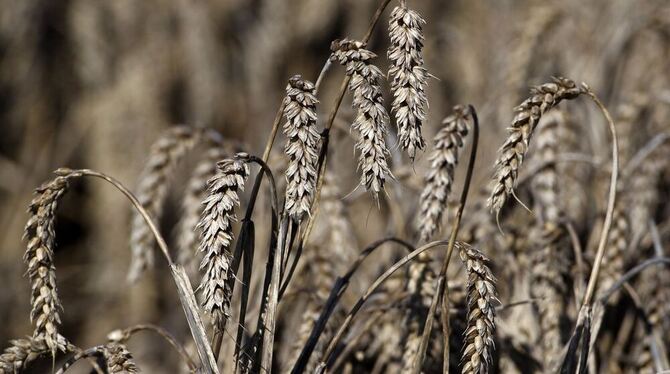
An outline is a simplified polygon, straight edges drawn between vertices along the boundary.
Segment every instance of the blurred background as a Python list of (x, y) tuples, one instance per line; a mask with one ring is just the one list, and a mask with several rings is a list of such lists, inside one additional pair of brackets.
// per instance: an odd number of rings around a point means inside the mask
[[(371, 0), (20, 0), (0, 0), (0, 285), (0, 342), (30, 334), (29, 285), (21, 257), (26, 247), (21, 238), (33, 189), (51, 177), (51, 171), (61, 166), (96, 169), (114, 176), (133, 190), (151, 144), (169, 125), (184, 124), (213, 127), (229, 139), (242, 142), (252, 153), (261, 153), (289, 76), (297, 74), (314, 81), (327, 58), (331, 40), (344, 37), (362, 38), (379, 1)], [(430, 140), (454, 104), (471, 103), (478, 109), (482, 128), (482, 144), (475, 175), (476, 189), (488, 182), (495, 153), (513, 116), (512, 108), (526, 95), (528, 86), (545, 82), (554, 74), (589, 83), (612, 110), (642, 94), (666, 106), (670, 100), (670, 8), (667, 1), (605, 0), (548, 2), (527, 0), (408, 0), (426, 19), (425, 65), (433, 76), (428, 89), (430, 108), (424, 134)], [(146, 321), (166, 327), (182, 340), (189, 334), (163, 262), (137, 285), (125, 283), (129, 257), (128, 239), (131, 211), (125, 198), (103, 183), (85, 181), (75, 183), (58, 210), (56, 267), (64, 308), (62, 333), (82, 348), (103, 342), (108, 331)], [(145, 335), (129, 345), (145, 372), (169, 372), (176, 364), (164, 342)], [(581, 100), (572, 109), (584, 120), (584, 149), (591, 154), (608, 157), (608, 138), (594, 105)], [(427, 157), (420, 156), (412, 168), (403, 158), (394, 160), (400, 186), (409, 190), (419, 187)], [(338, 65), (330, 70), (319, 95), (320, 118), (327, 116), (344, 73)], [(376, 64), (387, 70), (387, 10), (368, 47), (379, 55)], [(367, 243), (387, 233), (388, 227), (358, 227), (359, 243)], [(350, 141), (334, 164), (345, 176), (353, 158)], [(162, 226), (168, 231), (178, 217), (178, 198), (169, 204)], [(370, 202), (365, 200), (349, 212), (361, 221), (369, 214)], [(356, 186), (355, 170), (350, 170), (341, 191), (343, 196)], [(353, 118), (347, 96), (339, 117), (345, 126)], [(281, 164), (282, 146), (276, 146), (274, 159)], [(667, 116), (655, 125), (668, 129)], [(171, 195), (178, 196), (183, 186), (177, 183)], [(652, 134), (659, 129), (643, 129)]]

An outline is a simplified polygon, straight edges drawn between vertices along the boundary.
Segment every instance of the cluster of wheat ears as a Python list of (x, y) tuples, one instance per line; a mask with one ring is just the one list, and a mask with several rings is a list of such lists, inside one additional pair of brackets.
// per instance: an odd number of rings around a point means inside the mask
[[(0, 357), (0, 373), (21, 372), (37, 359), (50, 359), (60, 374), (79, 360), (88, 360), (97, 372), (139, 372), (126, 344), (136, 332), (149, 330), (166, 339), (183, 359), (182, 371), (202, 373), (237, 372), (448, 372), (477, 373), (500, 372), (621, 372), (622, 351), (631, 351), (639, 372), (669, 372), (670, 316), (670, 262), (662, 245), (654, 214), (663, 197), (661, 185), (668, 163), (667, 134), (660, 134), (635, 154), (624, 137), (617, 141), (617, 129), (631, 136), (651, 99), (621, 109), (617, 124), (591, 87), (559, 76), (530, 89), (530, 95), (514, 108), (514, 115), (496, 161), (490, 187), (476, 193), (474, 204), (466, 205), (478, 150), (479, 122), (473, 105), (456, 105), (431, 143), (421, 134), (428, 110), (427, 87), (433, 77), (424, 65), (424, 19), (403, 0), (389, 12), (389, 66), (386, 73), (375, 64), (376, 54), (365, 47), (391, 0), (385, 0), (379, 7), (364, 38), (334, 40), (320, 75), (314, 82), (299, 75), (291, 76), (262, 155), (253, 155), (209, 128), (178, 126), (171, 128), (155, 142), (134, 193), (112, 177), (93, 170), (60, 168), (53, 179), (36, 188), (25, 230), (27, 276), (31, 286), (31, 320), (35, 330), (29, 337), (13, 340)], [(55, 219), (59, 202), (74, 181), (92, 176), (111, 184), (129, 199), (134, 209), (130, 242), (132, 257), (128, 279), (136, 282), (155, 262), (156, 246), (169, 267), (192, 339), (181, 343), (168, 331), (155, 325), (140, 325), (109, 332), (107, 343), (82, 349), (60, 333), (62, 311), (54, 263)], [(396, 145), (411, 164), (425, 152), (430, 163), (414, 213), (413, 241), (390, 236), (359, 249), (351, 244), (352, 225), (366, 225), (365, 215), (352, 222), (327, 162), (338, 155), (328, 149), (335, 139), (337, 113), (348, 92), (352, 98), (353, 121), (344, 136), (354, 137), (360, 179), (357, 189), (369, 191), (376, 210), (381, 203), (395, 204), (387, 189), (397, 181), (389, 148)], [(611, 153), (601, 156), (596, 213), (584, 214), (582, 195), (576, 190), (579, 155), (561, 152), (579, 133), (569, 111), (558, 103), (584, 98), (601, 112), (611, 138)], [(175, 251), (170, 250), (158, 226), (177, 165), (196, 149), (207, 149), (186, 185)], [(345, 74), (338, 96), (327, 117), (319, 118), (319, 88), (326, 74), (339, 71), (334, 66), (341, 65)], [(272, 165), (270, 154), (280, 128), (286, 141), (283, 149), (288, 162)], [(365, 259), (379, 248), (395, 248), (391, 263), (373, 264)], [(463, 181), (454, 181), (462, 148), (470, 144)], [(261, 248), (256, 239), (257, 227), (268, 234), (268, 243)], [(362, 267), (376, 267), (366, 279), (355, 278)], [(525, 170), (521, 167), (529, 151), (537, 162)], [(390, 103), (385, 105), (383, 85), (388, 80)], [(199, 272), (201, 278), (196, 288), (189, 281)], [(455, 198), (450, 195), (454, 186), (462, 187)], [(461, 262), (450, 261), (455, 250)], [(256, 207), (267, 213), (254, 215)]]

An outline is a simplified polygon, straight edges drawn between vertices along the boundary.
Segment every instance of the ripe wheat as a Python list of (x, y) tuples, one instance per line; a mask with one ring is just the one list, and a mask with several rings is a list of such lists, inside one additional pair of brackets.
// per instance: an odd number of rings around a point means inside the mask
[(391, 78), (391, 91), (393, 95), (392, 109), (398, 128), (399, 146), (407, 152), (411, 160), (415, 159), (417, 153), (425, 148), (425, 142), (423, 138), (421, 129), (426, 117), (428, 102), (425, 91), (427, 85), (428, 73), (424, 66), (423, 52), (424, 37), (422, 28), (425, 21), (418, 12), (399, 5), (393, 9), (389, 22), (389, 36), (391, 44), (388, 51), (388, 56), (391, 62), (388, 74)]
[(356, 146), (360, 153), (358, 167), (362, 173), (360, 184), (366, 187), (376, 200), (379, 192), (383, 191), (386, 178), (392, 175), (387, 163), (386, 156), (389, 152), (387, 148), (385, 139), (389, 118), (383, 103), (383, 97), (380, 82), (383, 78), (382, 72), (370, 61), (377, 56), (369, 50), (364, 49), (365, 43), (345, 39), (332, 42), (331, 48), (331, 60), (336, 61), (346, 67), (346, 74), (351, 77), (349, 89), (353, 94), (353, 106), (357, 112), (352, 128), (358, 131), (359, 137)]

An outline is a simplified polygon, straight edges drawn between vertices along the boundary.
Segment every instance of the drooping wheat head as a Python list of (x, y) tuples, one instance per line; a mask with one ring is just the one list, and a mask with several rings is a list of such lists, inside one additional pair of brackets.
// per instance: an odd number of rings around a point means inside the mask
[(442, 121), (443, 126), (434, 139), (434, 148), (429, 158), (430, 167), (424, 179), (424, 187), (420, 199), (420, 210), (417, 216), (416, 226), (421, 242), (428, 242), (440, 230), (444, 212), (447, 206), (447, 202), (454, 180), (454, 172), (458, 163), (459, 153), (464, 144), (464, 139), (467, 135), (469, 130), (469, 110), (465, 106), (458, 105), (453, 108), (453, 113)]
[(85, 350), (81, 350), (65, 362), (55, 374), (62, 374), (75, 364), (76, 362), (85, 358), (100, 358), (104, 360), (105, 367), (100, 368), (107, 373), (137, 373), (141, 371), (134, 362), (132, 356), (125, 345), (115, 342), (111, 342), (104, 345), (96, 346)]
[(337, 62), (346, 67), (346, 74), (351, 77), (349, 89), (353, 94), (353, 106), (357, 112), (352, 128), (359, 132), (359, 136), (356, 146), (360, 153), (358, 167), (362, 173), (360, 182), (376, 199), (379, 192), (383, 191), (386, 178), (392, 176), (386, 160), (388, 152), (385, 139), (389, 118), (383, 103), (383, 97), (380, 82), (383, 78), (382, 72), (370, 61), (377, 56), (372, 52), (364, 48), (365, 44), (361, 42), (345, 39), (334, 41), (331, 46), (331, 60)]
[(515, 108), (516, 114), (508, 131), (508, 136), (500, 151), (500, 155), (496, 162), (495, 171), (492, 186), (492, 193), (488, 201), (488, 205), (493, 212), (498, 214), (509, 196), (513, 194), (517, 175), (527, 151), (533, 133), (541, 117), (549, 110), (565, 99), (573, 99), (586, 91), (583, 87), (579, 87), (572, 81), (566, 78), (556, 77), (552, 82), (531, 88), (531, 96)]
[[(52, 347), (47, 344), (45, 339), (41, 337), (30, 337), (26, 338), (16, 339), (10, 341), (11, 346), (5, 349), (0, 356), (0, 374), (10, 374), (22, 372), (34, 361), (41, 357), (53, 354)], [(56, 340), (56, 349), (65, 353), (74, 351), (77, 348), (71, 344), (61, 335), (57, 335)]]
[(240, 203), (239, 193), (243, 191), (245, 182), (249, 174), (249, 168), (245, 162), (236, 158), (223, 160), (218, 165), (218, 173), (208, 181), (208, 195), (202, 203), (204, 207), (202, 216), (197, 226), (201, 233), (199, 249), (204, 256), (200, 266), (203, 275), (199, 288), (202, 293), (202, 300), (204, 309), (212, 318), (212, 324), (217, 331), (222, 332), (230, 315), (230, 304), (232, 293), (227, 283), (232, 275), (230, 269), (232, 258), (231, 245), (234, 237), (232, 225), (236, 218), (235, 209)]
[(462, 373), (475, 373), (482, 374), (487, 373), (493, 359), (495, 320), (495, 307), (501, 303), (497, 298), (496, 281), (487, 263), (488, 259), (484, 254), (464, 242), (457, 242), (457, 247), (461, 259), (465, 267), (468, 278), (467, 286), (468, 324), (465, 334), (465, 346), (462, 359)]
[(320, 137), (316, 128), (316, 122), (317, 118), (316, 107), (317, 100), (314, 94), (315, 88), (314, 84), (297, 75), (290, 78), (286, 90), (286, 96), (284, 100), (284, 110), (283, 114), (286, 120), (283, 129), (287, 139), (285, 151), (290, 160), (286, 174), (287, 186), (286, 190), (285, 209), (294, 220), (299, 221), (309, 212), (316, 187), (318, 154), (318, 149)]
[(56, 211), (59, 201), (68, 189), (70, 179), (76, 175), (66, 173), (58, 176), (35, 190), (35, 195), (30, 204), (28, 209), (30, 216), (24, 231), (24, 238), (27, 242), (27, 247), (23, 258), (28, 267), (27, 272), (31, 285), (31, 308), (30, 317), (35, 326), (33, 336), (34, 340), (44, 340), (44, 343), (54, 355), (59, 345), (58, 327), (61, 323), (60, 314), (62, 307), (57, 290), (54, 260)]
[(138, 373), (140, 370), (133, 360), (132, 354), (128, 351), (126, 346), (122, 344), (112, 342), (107, 344), (105, 347), (105, 351), (104, 355), (106, 359), (108, 370), (111, 373)]
[(389, 22), (389, 35), (391, 43), (388, 52), (388, 56), (391, 63), (388, 74), (392, 79), (390, 83), (393, 96), (392, 109), (398, 128), (399, 146), (407, 152), (411, 160), (415, 159), (417, 152), (425, 148), (425, 143), (421, 130), (423, 122), (426, 118), (426, 111), (428, 107), (428, 102), (425, 91), (429, 74), (424, 67), (423, 50), (424, 40), (423, 27), (425, 20), (415, 11), (403, 6), (398, 6), (393, 9)]
[[(150, 156), (140, 177), (137, 195), (139, 201), (154, 221), (160, 219), (163, 209), (163, 203), (168, 191), (169, 181), (178, 163), (197, 142), (201, 134), (201, 130), (183, 126), (178, 126), (170, 129), (161, 137), (157, 140), (151, 148)], [(131, 263), (128, 275), (128, 279), (132, 282), (136, 281), (148, 267), (152, 266), (154, 259), (153, 248), (155, 244), (155, 240), (149, 228), (140, 213), (135, 213), (132, 221), (130, 245), (132, 254)]]

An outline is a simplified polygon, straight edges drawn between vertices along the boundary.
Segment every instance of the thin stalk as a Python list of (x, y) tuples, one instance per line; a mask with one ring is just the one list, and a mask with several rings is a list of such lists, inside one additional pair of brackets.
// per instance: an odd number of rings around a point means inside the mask
[(623, 286), (623, 285), (645, 269), (653, 265), (660, 264), (664, 264), (670, 268), (670, 258), (662, 257), (657, 257), (652, 259), (647, 260), (637, 265), (631, 269), (627, 272), (612, 285), (609, 289), (605, 291), (599, 299), (601, 303), (605, 304), (610, 297)]
[[(278, 213), (278, 201), (276, 185), (274, 177), (272, 172), (270, 168), (264, 159), (260, 159), (254, 155), (250, 155), (246, 154), (244, 155), (238, 154), (236, 157), (246, 162), (252, 162), (257, 164), (261, 167), (261, 171), (265, 174), (270, 183), (271, 203), (274, 214)], [(250, 200), (249, 209), (248, 208), (245, 214), (245, 220), (250, 220), (253, 209), (258, 191), (259, 186), (257, 188), (256, 183), (260, 185), (260, 182), (257, 177), (257, 182), (255, 182), (254, 187), (252, 194), (253, 199)]]
[(283, 100), (276, 113), (273, 124), (270, 136), (267, 140), (262, 158), (263, 162), (267, 162), (273, 146), (279, 127), (283, 113), (284, 109), (284, 103)]
[(66, 174), (71, 173), (100, 178), (106, 181), (115, 187), (127, 197), (146, 222), (155, 238), (160, 249), (170, 266), (174, 265), (172, 260), (166, 243), (159, 230), (150, 217), (148, 213), (134, 195), (124, 186), (120, 182), (114, 178), (105, 174), (89, 169), (83, 169), (73, 170), (65, 168), (61, 168), (56, 171), (57, 174), (60, 173)]
[(199, 317), (192, 288), (183, 270), (180, 266), (176, 266), (172, 260), (166, 243), (155, 224), (135, 196), (122, 184), (114, 178), (105, 174), (89, 169), (80, 169), (74, 170), (66, 168), (60, 168), (55, 173), (59, 175), (66, 175), (70, 174), (77, 175), (94, 177), (99, 178), (111, 184), (128, 198), (134, 207), (143, 218), (153, 234), (160, 249), (168, 263), (180, 297), (180, 302), (184, 310), (185, 316), (189, 324), (189, 328), (196, 343), (201, 342), (205, 345), (198, 345), (198, 353), (204, 366), (213, 373), (218, 373), (215, 363), (213, 354), (210, 346), (204, 343), (206, 339), (202, 322)]
[(318, 93), (320, 87), (324, 79), (326, 74), (329, 70), (332, 65), (332, 63), (329, 57), (324, 64), (320, 72), (316, 82), (315, 85), (314, 93), (315, 97)]
[[(587, 94), (602, 112), (607, 122), (612, 139), (612, 158), (611, 175), (608, 198), (607, 209), (595, 258), (578, 315), (576, 326), (568, 343), (567, 350), (560, 368), (560, 373), (573, 373), (578, 369), (585, 370), (584, 361), (588, 355), (593, 310), (592, 301), (594, 297), (597, 283), (606, 249), (609, 233), (613, 219), (613, 213), (616, 200), (617, 181), (619, 170), (619, 157), (617, 135), (614, 122), (609, 112), (596, 95), (586, 84), (582, 83), (583, 93)], [(577, 356), (580, 345), (579, 359)]]
[(608, 237), (613, 218), (613, 213), (616, 200), (616, 195), (619, 164), (618, 143), (616, 130), (613, 119), (608, 111), (595, 94), (588, 88), (586, 92), (591, 99), (592, 99), (602, 112), (607, 120), (609, 129), (612, 137), (612, 167), (607, 210), (597, 251), (593, 266), (582, 303), (582, 308), (590, 305), (594, 295), (598, 278), (601, 268), (602, 262), (607, 246)]
[(277, 243), (277, 251), (275, 254), (272, 266), (272, 273), (267, 296), (268, 300), (267, 304), (265, 330), (263, 333), (263, 339), (260, 366), (269, 370), (272, 366), (272, 358), (273, 354), (276, 320), (276, 314), (277, 308), (281, 274), (280, 273), (284, 249), (289, 235), (290, 219), (288, 216), (284, 216), (282, 226)]
[[(445, 293), (446, 281), (446, 275), (457, 237), (471, 182), (477, 153), (479, 133), (479, 127), (478, 118), (475, 109), (472, 105), (468, 105), (471, 116), (473, 120), (473, 141), (469, 159), (467, 171), (463, 187), (457, 212), (448, 244), (447, 253), (440, 272), (436, 282), (436, 295), (431, 302), (430, 312), (434, 314), (438, 304), (442, 303), (444, 309), (448, 309), (448, 293)], [(412, 369), (412, 373), (417, 374), (421, 373), (421, 367), (424, 359), (434, 320), (434, 316), (429, 314), (425, 324), (421, 342), (413, 363)], [(448, 336), (449, 338), (449, 325), (443, 326), (445, 344), (444, 348), (447, 352), (449, 348)], [(441, 300), (444, 295), (444, 301)]]

